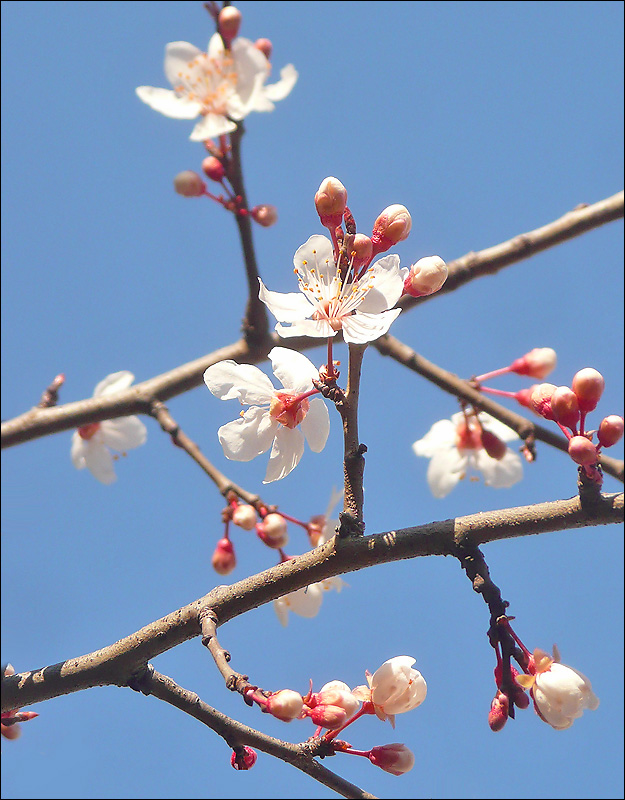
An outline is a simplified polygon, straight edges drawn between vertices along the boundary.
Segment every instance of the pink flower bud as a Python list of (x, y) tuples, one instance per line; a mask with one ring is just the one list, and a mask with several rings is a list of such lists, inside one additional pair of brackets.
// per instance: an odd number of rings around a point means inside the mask
[(448, 275), (448, 269), (446, 263), (438, 256), (429, 256), (421, 259), (411, 266), (409, 273), (404, 283), (404, 293), (417, 297), (430, 295), (440, 290)]
[(602, 375), (598, 371), (593, 368), (584, 368), (576, 373), (572, 382), (572, 388), (577, 396), (581, 412), (588, 412), (595, 409), (603, 392), (605, 385), (605, 381)]
[(263, 541), (269, 546), (277, 549), (282, 548), (288, 543), (287, 522), (279, 513), (269, 513), (257, 527), (258, 534)]
[(258, 205), (251, 209), (251, 215), (254, 220), (263, 227), (270, 227), (276, 223), (278, 219), (278, 213), (276, 207), (272, 205)]
[(535, 348), (528, 353), (512, 362), (509, 369), (519, 375), (525, 375), (542, 380), (555, 368), (557, 361), (557, 356), (555, 351), (551, 348)]
[(372, 258), (373, 252), (373, 244), (370, 238), (364, 234), (356, 233), (353, 242), (350, 255), (353, 259), (353, 266), (357, 269), (363, 266), (368, 265)]
[(185, 197), (196, 197), (204, 195), (206, 191), (205, 184), (199, 175), (192, 171), (188, 170), (180, 173), (174, 178), (174, 188), (177, 193)]
[(236, 558), (233, 544), (229, 539), (225, 537), (219, 540), (212, 556), (211, 562), (214, 569), (219, 575), (226, 575), (232, 572), (236, 565)]
[(216, 182), (221, 182), (225, 175), (225, 168), (220, 160), (213, 156), (208, 156), (202, 162), (202, 169), (208, 178)]
[(396, 743), (373, 747), (369, 753), (369, 759), (371, 763), (392, 774), (398, 776), (406, 773), (413, 768), (415, 761), (414, 754), (404, 744)]
[(403, 205), (397, 204), (393, 204), (385, 209), (378, 217), (374, 224), (371, 238), (373, 243), (374, 250), (374, 254), (386, 251), (392, 246), (407, 238), (410, 232), (412, 225), (410, 213)]
[(308, 715), (313, 723), (317, 726), (333, 730), (341, 727), (349, 717), (344, 709), (338, 706), (323, 704), (317, 706), (309, 711)]
[(256, 527), (257, 515), (256, 509), (252, 506), (247, 504), (239, 504), (234, 510), (232, 516), (232, 522), (239, 527), (245, 530), (250, 531)]
[(538, 415), (550, 420), (554, 420), (554, 416), (551, 407), (551, 396), (557, 387), (549, 383), (543, 383), (536, 386), (532, 391), (530, 398), (530, 408)]
[(523, 406), (527, 408), (532, 408), (531, 401), (531, 396), (533, 392), (539, 385), (535, 384), (528, 388), (517, 391), (514, 396), (518, 403)]
[(584, 466), (594, 465), (597, 461), (597, 450), (595, 445), (584, 436), (573, 436), (569, 441), (568, 450), (570, 457), (578, 464)]
[(496, 460), (501, 460), (506, 455), (507, 447), (505, 443), (501, 439), (491, 432), (487, 430), (482, 430), (481, 438), (483, 447), (487, 454), (492, 458)]
[(219, 11), (218, 20), (218, 28), (227, 49), (229, 49), (233, 40), (237, 35), (241, 26), (242, 16), (241, 12), (233, 6), (226, 6)]
[(610, 415), (602, 420), (599, 427), (597, 435), (600, 444), (604, 447), (610, 447), (622, 438), (624, 431), (624, 421), (622, 417), (615, 415)]
[(360, 703), (346, 684), (341, 681), (331, 681), (323, 686), (319, 692), (312, 695), (307, 703), (310, 709), (308, 713), (314, 724), (325, 728), (334, 729), (340, 727), (358, 711)]
[(509, 715), (509, 699), (503, 692), (498, 691), (491, 703), (491, 708), (488, 715), (488, 723), (491, 729), (495, 732), (502, 730), (506, 723)]
[(255, 43), (255, 47), (263, 53), (268, 60), (270, 60), (272, 52), (273, 47), (272, 43), (269, 39), (265, 38), (258, 38)]
[(289, 722), (296, 718), (301, 714), (303, 707), (303, 698), (299, 693), (286, 689), (273, 694), (269, 697), (265, 707), (268, 713), (285, 722)]
[(333, 177), (329, 177), (323, 180), (314, 198), (315, 206), (321, 222), (323, 226), (332, 230), (342, 224), (343, 215), (347, 205), (347, 191), (341, 182), (337, 179)]
[(552, 412), (556, 421), (574, 431), (580, 419), (579, 403), (576, 395), (573, 390), (566, 386), (560, 386), (553, 392), (550, 403)]
[(232, 767), (238, 770), (250, 770), (256, 762), (257, 758), (256, 752), (251, 747), (243, 746), (232, 751), (230, 762)]

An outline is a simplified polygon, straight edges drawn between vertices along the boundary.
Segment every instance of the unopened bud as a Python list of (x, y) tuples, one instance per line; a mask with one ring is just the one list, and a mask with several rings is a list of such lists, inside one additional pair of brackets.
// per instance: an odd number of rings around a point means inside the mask
[(273, 694), (269, 697), (265, 707), (267, 711), (277, 718), (285, 722), (289, 722), (296, 718), (301, 714), (303, 707), (303, 698), (299, 693), (286, 689)]
[(528, 353), (512, 362), (509, 369), (519, 375), (526, 375), (541, 380), (553, 371), (557, 363), (557, 353), (551, 348), (535, 348)]
[(221, 161), (217, 158), (213, 156), (208, 156), (202, 162), (202, 169), (208, 178), (218, 183), (222, 181), (225, 175), (225, 169)]
[(574, 431), (580, 419), (580, 415), (578, 399), (573, 390), (566, 386), (560, 386), (553, 392), (550, 403), (552, 412), (556, 421)]
[(597, 434), (598, 439), (601, 446), (606, 447), (612, 446), (622, 438), (624, 431), (624, 422), (623, 418), (617, 415), (610, 415), (601, 421)]
[(257, 521), (257, 514), (256, 510), (252, 505), (246, 504), (239, 504), (234, 510), (232, 514), (232, 522), (239, 527), (245, 530), (250, 531), (254, 529)]
[(323, 226), (332, 230), (342, 225), (343, 215), (347, 205), (347, 191), (342, 183), (337, 179), (333, 177), (329, 177), (323, 180), (314, 198), (315, 206), (321, 222)]
[(373, 252), (373, 244), (370, 238), (364, 234), (356, 233), (352, 243), (350, 256), (353, 260), (353, 266), (357, 269), (369, 264), (372, 258)]
[(174, 188), (177, 193), (185, 197), (196, 197), (204, 195), (206, 191), (205, 185), (201, 177), (196, 173), (190, 170), (179, 173), (174, 179)]
[(220, 11), (218, 17), (218, 28), (225, 45), (229, 50), (233, 40), (237, 35), (241, 26), (242, 16), (241, 12), (233, 6), (225, 6)]
[(411, 750), (403, 744), (397, 743), (373, 747), (369, 753), (369, 759), (371, 763), (392, 774), (398, 776), (406, 773), (413, 768), (415, 761), (415, 757)]
[(408, 294), (414, 297), (418, 297), (430, 295), (440, 290), (448, 275), (448, 269), (443, 259), (438, 256), (430, 256), (418, 260), (415, 264), (411, 266), (404, 283), (404, 293)]
[(543, 383), (534, 387), (530, 396), (530, 408), (538, 415), (550, 420), (554, 420), (554, 416), (551, 407), (551, 397), (556, 389), (555, 385), (548, 383)]
[(509, 699), (503, 692), (498, 691), (491, 704), (491, 708), (488, 715), (488, 723), (491, 729), (495, 732), (502, 730), (506, 723), (509, 715)]
[(605, 385), (605, 381), (602, 375), (595, 368), (584, 368), (576, 373), (572, 382), (572, 388), (578, 399), (580, 411), (584, 412), (588, 412), (595, 409), (603, 392)]
[(372, 240), (375, 254), (388, 250), (390, 247), (407, 238), (410, 232), (412, 225), (410, 214), (404, 205), (394, 204), (385, 209), (378, 217), (374, 224), (371, 238)]
[(269, 227), (275, 224), (278, 219), (278, 213), (276, 208), (272, 205), (258, 205), (251, 209), (251, 215), (254, 220), (263, 227)]
[(321, 704), (310, 710), (308, 715), (313, 723), (317, 726), (333, 730), (342, 726), (348, 717), (344, 709), (338, 706), (326, 704)]
[(218, 574), (222, 575), (226, 575), (232, 572), (236, 565), (236, 558), (233, 544), (229, 539), (224, 537), (218, 541), (217, 545), (213, 553), (211, 561), (213, 567)]
[(568, 450), (570, 457), (578, 464), (584, 466), (594, 465), (597, 461), (597, 453), (596, 446), (584, 436), (573, 436), (569, 441)]
[(482, 430), (481, 436), (483, 448), (490, 457), (496, 460), (501, 460), (505, 455), (507, 451), (507, 445), (498, 436), (487, 430)]
[(257, 758), (257, 753), (251, 748), (244, 745), (233, 750), (230, 761), (232, 767), (238, 770), (250, 770), (256, 762)]
[(536, 384), (528, 388), (517, 391), (514, 396), (518, 403), (524, 407), (531, 409), (532, 408), (531, 401), (531, 395), (538, 385)]
[(258, 38), (255, 43), (255, 47), (263, 53), (268, 60), (270, 60), (272, 52), (273, 47), (272, 43), (269, 39), (265, 38)]
[(282, 548), (288, 543), (287, 523), (284, 517), (277, 513), (269, 513), (257, 527), (258, 534), (263, 541), (269, 546), (277, 549)]

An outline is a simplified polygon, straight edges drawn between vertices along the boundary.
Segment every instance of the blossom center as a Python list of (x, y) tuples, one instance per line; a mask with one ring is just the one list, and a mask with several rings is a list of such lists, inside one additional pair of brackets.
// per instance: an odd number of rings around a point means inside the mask
[(228, 100), (234, 92), (238, 78), (232, 56), (226, 54), (216, 57), (209, 57), (207, 53), (199, 53), (187, 66), (187, 71), (179, 71), (178, 76), (180, 83), (175, 86), (174, 90), (178, 97), (201, 104), (201, 115), (205, 116), (210, 113), (226, 116)]
[(471, 427), (464, 419), (456, 426), (456, 445), (459, 450), (479, 450), (483, 448), (481, 433), (479, 427)]
[(78, 432), (80, 436), (83, 440), (90, 440), (96, 433), (101, 427), (101, 423), (97, 422), (92, 422), (78, 428)]
[(309, 401), (305, 398), (283, 392), (276, 392), (271, 400), (269, 413), (271, 417), (281, 424), (288, 428), (292, 429), (302, 422), (308, 411), (310, 405)]

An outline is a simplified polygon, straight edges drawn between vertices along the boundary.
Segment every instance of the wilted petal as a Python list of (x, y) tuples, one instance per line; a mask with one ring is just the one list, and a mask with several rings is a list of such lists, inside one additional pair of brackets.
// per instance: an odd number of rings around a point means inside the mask
[(101, 423), (100, 433), (102, 441), (105, 445), (119, 452), (123, 452), (137, 447), (145, 443), (147, 436), (147, 429), (141, 420), (135, 416), (129, 416), (110, 420), (106, 420)]
[(310, 404), (308, 412), (303, 420), (300, 424), (301, 429), (312, 451), (318, 453), (324, 448), (328, 438), (330, 429), (330, 423), (328, 410), (325, 403), (321, 398), (316, 397), (310, 400)]
[(272, 420), (267, 409), (253, 406), (246, 410), (243, 416), (219, 428), (218, 437), (226, 457), (232, 460), (241, 461), (249, 461), (255, 457), (267, 451), (271, 445), (279, 423)]
[(269, 378), (257, 367), (247, 364), (238, 364), (232, 360), (225, 360), (208, 367), (204, 374), (204, 380), (209, 390), (217, 397), (222, 400), (239, 399), (241, 403), (251, 405), (268, 404), (273, 397), (275, 389)]
[(194, 119), (200, 114), (201, 108), (201, 104), (186, 98), (178, 97), (173, 90), (159, 88), (147, 86), (141, 86), (136, 89), (136, 93), (141, 100), (153, 109), (170, 118), (181, 119)]
[(304, 448), (304, 436), (299, 428), (291, 429), (280, 425), (276, 433), (265, 477), (262, 483), (269, 483), (286, 477), (298, 464), (303, 454)]

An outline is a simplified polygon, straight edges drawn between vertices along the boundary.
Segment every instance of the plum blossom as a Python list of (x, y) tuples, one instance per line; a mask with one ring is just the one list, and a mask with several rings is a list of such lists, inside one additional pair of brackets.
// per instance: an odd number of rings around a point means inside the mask
[[(87, 468), (102, 484), (112, 484), (117, 478), (114, 469), (114, 462), (117, 457), (110, 451), (115, 451), (122, 454), (145, 443), (147, 436), (146, 427), (137, 416), (127, 416), (84, 425), (72, 434), (71, 459), (77, 469)], [(128, 371), (121, 371), (109, 375), (96, 385), (93, 398), (111, 395), (128, 388), (134, 380), (134, 375)]]
[(335, 590), (339, 593), (346, 584), (339, 576), (333, 576), (320, 582), (314, 583), (283, 596), (273, 601), (274, 610), (281, 624), (286, 627), (288, 623), (288, 615), (289, 611), (306, 618), (314, 618), (318, 613), (322, 604), (324, 592)]
[(387, 255), (368, 267), (362, 275), (354, 279), (352, 269), (344, 279), (334, 261), (332, 242), (325, 236), (313, 235), (295, 252), (294, 263), (301, 294), (268, 291), (260, 279), (260, 298), (278, 320), (275, 330), (283, 338), (303, 335), (330, 338), (342, 329), (344, 340), (349, 343), (362, 344), (375, 340), (386, 333), (402, 309), (392, 308), (401, 296), (407, 269), (400, 269), (400, 256), (393, 254)]
[(413, 768), (415, 761), (415, 757), (411, 750), (401, 743), (394, 743), (385, 745), (373, 747), (369, 753), (369, 759), (371, 763), (392, 774), (398, 776), (406, 773)]
[(249, 405), (239, 418), (219, 428), (218, 436), (226, 457), (238, 461), (248, 461), (272, 448), (264, 482), (268, 483), (284, 478), (297, 466), (303, 454), (305, 439), (314, 452), (320, 452), (326, 444), (329, 432), (329, 413), (322, 398), (307, 399), (316, 392), (311, 381), (319, 376), (318, 370), (303, 354), (285, 348), (275, 347), (269, 353), (274, 373), (284, 388), (277, 390), (267, 376), (257, 367), (228, 360), (215, 363), (204, 372), (204, 380), (209, 390), (217, 397), (223, 400), (238, 399), (242, 405)]
[(516, 433), (502, 423), (482, 411), (476, 416), (459, 412), (448, 419), (437, 421), (423, 438), (413, 443), (412, 447), (416, 455), (431, 459), (427, 472), (427, 480), (434, 497), (444, 498), (471, 469), (481, 472), (486, 485), (495, 488), (508, 488), (523, 478), (522, 463), (519, 454), (502, 444), (518, 438)]
[(420, 672), (411, 667), (417, 660), (408, 656), (397, 656), (384, 662), (372, 676), (367, 670), (366, 675), (368, 686), (358, 686), (353, 693), (356, 698), (365, 702), (371, 702), (376, 716), (383, 721), (388, 719), (394, 729), (396, 714), (404, 713), (417, 707), (425, 700), (427, 692), (427, 685)]
[(152, 108), (170, 118), (189, 119), (201, 118), (192, 131), (190, 140), (203, 141), (236, 131), (237, 123), (253, 111), (272, 111), (275, 103), (288, 95), (297, 81), (298, 74), (291, 63), (282, 69), (280, 80), (268, 86), (264, 85), (270, 73), (271, 65), (267, 58), (250, 40), (238, 36), (232, 43), (231, 49), (226, 50), (220, 34), (213, 34), (206, 53), (188, 42), (180, 41), (167, 44), (165, 50), (164, 72), (174, 89), (169, 89), (141, 86), (135, 90), (139, 98)]

